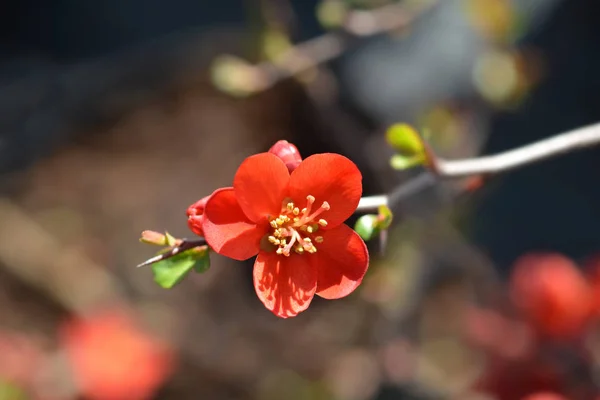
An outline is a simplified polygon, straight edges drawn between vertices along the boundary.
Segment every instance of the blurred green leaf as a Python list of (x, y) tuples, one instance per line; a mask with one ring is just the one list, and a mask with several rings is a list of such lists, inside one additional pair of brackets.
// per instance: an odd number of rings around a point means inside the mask
[(387, 206), (383, 205), (378, 208), (379, 213), (379, 217), (378, 226), (380, 230), (384, 230), (388, 229), (391, 224), (393, 219), (393, 215), (391, 210)]
[(396, 154), (391, 157), (390, 162), (391, 167), (397, 170), (403, 170), (411, 168), (420, 165), (424, 165), (426, 162), (426, 156), (408, 157), (398, 154)]
[(193, 269), (199, 273), (206, 272), (210, 266), (209, 252), (207, 246), (201, 246), (183, 252), (167, 259), (152, 264), (152, 268), (154, 275), (155, 282), (164, 288), (169, 289), (173, 287), (178, 283)]
[(371, 240), (374, 236), (378, 234), (380, 230), (379, 227), (379, 219), (377, 215), (368, 214), (360, 217), (357, 221), (355, 225), (354, 229), (359, 235), (362, 239), (366, 241)]
[(0, 379), (0, 400), (28, 400), (29, 396), (19, 387), (9, 382)]
[(340, 0), (327, 0), (320, 3), (317, 7), (317, 19), (324, 28), (331, 29), (340, 27), (343, 23), (349, 10), (348, 5)]
[(165, 232), (165, 241), (167, 246), (175, 246), (176, 244), (176, 240), (172, 235), (167, 232)]
[(388, 128), (386, 135), (387, 142), (401, 155), (411, 159), (420, 157), (425, 159), (425, 148), (423, 144), (422, 139), (415, 129), (407, 124), (402, 123), (398, 124), (395, 124)]

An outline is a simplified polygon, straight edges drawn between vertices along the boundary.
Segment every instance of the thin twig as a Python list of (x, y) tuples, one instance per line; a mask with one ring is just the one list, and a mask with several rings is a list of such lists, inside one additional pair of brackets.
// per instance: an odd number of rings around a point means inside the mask
[(202, 238), (203, 239), (188, 240), (190, 239), (183, 239), (179, 245), (175, 246), (169, 251), (151, 258), (138, 265), (137, 264), (137, 268), (147, 266), (166, 259), (171, 258), (184, 251), (194, 248), (206, 245), (206, 241)]
[(334, 59), (346, 52), (352, 43), (351, 36), (364, 37), (403, 29), (410, 25), (422, 14), (433, 7), (440, 0), (429, 0), (410, 7), (403, 2), (388, 5), (369, 11), (360, 10), (350, 11), (346, 17), (339, 31), (333, 31), (294, 46), (283, 53), (275, 61), (268, 61), (254, 65), (246, 65), (245, 70), (248, 75), (253, 77), (250, 88), (253, 93), (261, 92), (270, 88), (276, 84)]
[(594, 146), (600, 144), (600, 123), (591, 125), (573, 130), (514, 149), (497, 154), (461, 160), (448, 160), (436, 158), (430, 173), (419, 176), (408, 182), (399, 186), (389, 194), (363, 197), (358, 205), (357, 212), (363, 212), (375, 210), (382, 205), (392, 207), (402, 199), (434, 183), (436, 179), (462, 178), (471, 176), (496, 174), (514, 169), (562, 154)]

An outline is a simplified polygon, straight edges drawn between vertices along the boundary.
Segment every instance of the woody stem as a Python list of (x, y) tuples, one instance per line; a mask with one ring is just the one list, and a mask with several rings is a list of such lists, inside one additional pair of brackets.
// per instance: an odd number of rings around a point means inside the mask
[(431, 154), (433, 167), (429, 168), (429, 171), (395, 188), (388, 194), (362, 197), (355, 212), (366, 212), (374, 210), (383, 205), (393, 207), (401, 200), (418, 192), (432, 185), (440, 179), (463, 178), (476, 175), (491, 175), (514, 169), (562, 154), (594, 146), (600, 144), (600, 123), (590, 125), (566, 132), (521, 147), (496, 154), (460, 160), (446, 160)]

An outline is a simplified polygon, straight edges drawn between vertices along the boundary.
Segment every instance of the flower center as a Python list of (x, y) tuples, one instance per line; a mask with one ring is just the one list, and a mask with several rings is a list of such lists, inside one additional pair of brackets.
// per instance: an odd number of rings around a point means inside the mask
[(309, 253), (316, 253), (317, 249), (313, 241), (319, 244), (323, 242), (323, 236), (314, 236), (320, 227), (327, 227), (327, 220), (317, 218), (324, 212), (330, 209), (330, 205), (325, 201), (317, 210), (313, 211), (312, 208), (315, 201), (315, 197), (308, 194), (306, 207), (301, 209), (292, 202), (284, 202), (280, 215), (268, 221), (273, 229), (272, 234), (268, 237), (268, 241), (277, 247), (276, 253), (285, 256), (289, 256), (292, 250), (298, 254)]

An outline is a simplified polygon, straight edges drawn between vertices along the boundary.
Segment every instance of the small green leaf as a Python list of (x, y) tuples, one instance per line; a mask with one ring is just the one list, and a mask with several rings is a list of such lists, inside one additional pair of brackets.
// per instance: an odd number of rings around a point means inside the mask
[(167, 232), (165, 232), (165, 241), (167, 246), (175, 246), (177, 240), (172, 235)]
[(424, 165), (426, 162), (426, 157), (422, 156), (407, 157), (399, 154), (396, 154), (391, 157), (390, 162), (391, 167), (397, 170), (404, 170), (420, 165)]
[(360, 217), (357, 221), (355, 225), (354, 229), (359, 235), (363, 240), (367, 241), (372, 239), (379, 231), (379, 219), (377, 215), (368, 214)]
[(386, 140), (399, 154), (409, 158), (425, 158), (425, 148), (422, 139), (415, 129), (407, 124), (402, 123), (398, 124), (395, 124), (388, 128), (386, 135)]
[(196, 273), (203, 273), (209, 270), (210, 266), (210, 258), (208, 248), (207, 246), (203, 246), (191, 250), (197, 251), (196, 257), (196, 261), (194, 265), (194, 269)]
[(193, 269), (199, 273), (205, 272), (210, 266), (209, 256), (207, 246), (201, 246), (183, 252), (179, 254), (161, 261), (152, 264), (152, 269), (154, 273), (155, 282), (164, 288), (169, 289), (173, 287), (178, 283)]
[(393, 215), (391, 211), (387, 206), (383, 205), (381, 206), (380, 206), (378, 210), (379, 212), (379, 216), (378, 227), (380, 230), (384, 230), (388, 229), (391, 224), (393, 219)]
[(29, 397), (21, 388), (9, 382), (0, 379), (0, 400), (27, 400)]
[(317, 7), (317, 19), (324, 28), (331, 29), (340, 27), (343, 23), (349, 11), (348, 5), (342, 1), (338, 0), (327, 0), (320, 3)]

